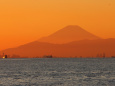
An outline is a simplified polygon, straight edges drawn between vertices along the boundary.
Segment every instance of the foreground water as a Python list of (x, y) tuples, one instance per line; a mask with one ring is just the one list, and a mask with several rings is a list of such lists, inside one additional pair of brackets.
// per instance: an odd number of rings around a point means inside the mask
[(0, 59), (0, 86), (115, 86), (115, 60), (114, 58), (92, 59), (86, 58), (88, 59), (78, 58), (48, 58), (40, 59), (34, 58), (32, 59)]

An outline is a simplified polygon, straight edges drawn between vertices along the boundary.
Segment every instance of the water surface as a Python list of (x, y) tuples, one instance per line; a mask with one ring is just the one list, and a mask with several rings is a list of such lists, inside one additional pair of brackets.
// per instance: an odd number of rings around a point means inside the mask
[(115, 59), (113, 58), (104, 58), (100, 59), (88, 58), (87, 59), (81, 58), (36, 58), (28, 59), (22, 58), (24, 59), (0, 59), (0, 86), (115, 86)]

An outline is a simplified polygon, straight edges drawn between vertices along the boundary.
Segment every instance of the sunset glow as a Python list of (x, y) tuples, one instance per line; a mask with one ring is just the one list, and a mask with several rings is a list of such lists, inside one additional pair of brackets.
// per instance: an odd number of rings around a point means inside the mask
[(102, 38), (115, 38), (115, 0), (0, 0), (0, 50), (2, 50), (8, 48), (16, 47), (20, 45), (21, 45), (37, 40), (42, 37), (47, 36), (69, 25), (78, 25), (85, 29), (86, 30)]

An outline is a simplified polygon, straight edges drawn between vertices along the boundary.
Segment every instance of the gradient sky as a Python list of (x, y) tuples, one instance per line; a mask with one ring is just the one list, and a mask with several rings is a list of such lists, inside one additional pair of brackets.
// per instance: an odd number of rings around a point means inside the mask
[(29, 42), (34, 41), (40, 38), (41, 37), (46, 36), (68, 25), (78, 25), (85, 29), (86, 30), (94, 34), (103, 38), (115, 38), (115, 0), (0, 0), (0, 50), (4, 49), (18, 46)]

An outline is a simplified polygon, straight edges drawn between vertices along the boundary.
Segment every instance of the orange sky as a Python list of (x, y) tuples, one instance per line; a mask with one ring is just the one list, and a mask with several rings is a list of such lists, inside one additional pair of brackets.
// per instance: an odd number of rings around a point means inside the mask
[(115, 0), (0, 0), (0, 50), (12, 47), (14, 47), (33, 41), (38, 39), (41, 37), (46, 36), (68, 25), (78, 25), (90, 32), (99, 36), (103, 38), (115, 38)]

